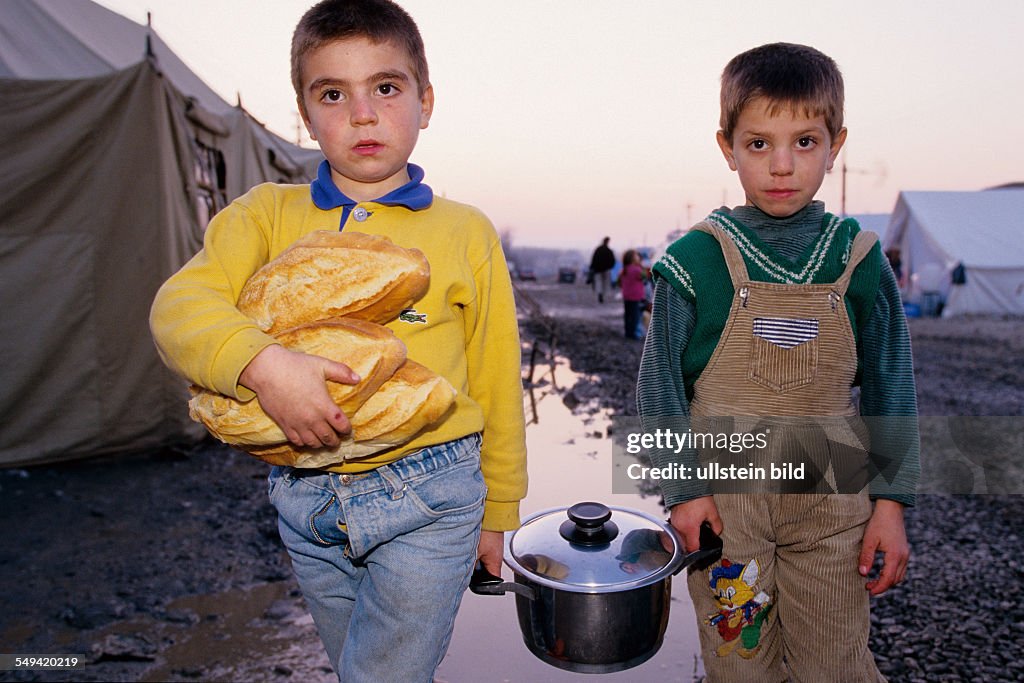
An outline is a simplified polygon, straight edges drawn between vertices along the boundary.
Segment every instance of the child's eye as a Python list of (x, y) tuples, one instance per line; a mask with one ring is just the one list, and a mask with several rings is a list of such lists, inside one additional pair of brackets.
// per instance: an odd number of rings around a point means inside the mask
[(328, 89), (323, 92), (321, 96), (321, 100), (327, 102), (338, 102), (344, 99), (343, 95), (341, 91), (336, 89)]
[(399, 92), (398, 87), (391, 83), (381, 83), (377, 88), (378, 92), (382, 95), (387, 96), (396, 94)]
[(767, 146), (767, 142), (762, 139), (755, 139), (749, 143), (749, 147), (754, 150), (764, 150)]
[(812, 137), (806, 136), (798, 139), (797, 146), (803, 149), (809, 149), (814, 147), (816, 143), (815, 139)]

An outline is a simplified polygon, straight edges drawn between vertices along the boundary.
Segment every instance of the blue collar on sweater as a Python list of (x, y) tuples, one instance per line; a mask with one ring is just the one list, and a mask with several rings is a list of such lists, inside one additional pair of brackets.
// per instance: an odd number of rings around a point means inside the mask
[[(422, 182), (425, 174), (421, 167), (411, 163), (406, 166), (410, 177), (409, 182), (379, 198), (372, 202), (390, 206), (403, 206), (412, 210), (419, 210), (427, 208), (432, 204), (433, 196), (432, 188)], [(339, 229), (343, 228), (350, 212), (358, 202), (348, 197), (334, 184), (329, 163), (325, 160), (319, 165), (317, 177), (311, 184), (311, 195), (314, 203), (320, 210), (330, 210), (341, 207), (343, 208)]]

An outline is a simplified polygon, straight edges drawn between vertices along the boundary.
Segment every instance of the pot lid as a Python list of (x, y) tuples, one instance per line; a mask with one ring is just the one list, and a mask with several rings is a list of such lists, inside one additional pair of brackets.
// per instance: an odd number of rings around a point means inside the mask
[(680, 540), (667, 524), (641, 512), (594, 502), (580, 502), (568, 508), (553, 508), (536, 513), (527, 518), (518, 530), (509, 535), (506, 544), (505, 562), (517, 573), (539, 584), (571, 592), (600, 593), (624, 591), (654, 583), (674, 573), (683, 562), (683, 551)]

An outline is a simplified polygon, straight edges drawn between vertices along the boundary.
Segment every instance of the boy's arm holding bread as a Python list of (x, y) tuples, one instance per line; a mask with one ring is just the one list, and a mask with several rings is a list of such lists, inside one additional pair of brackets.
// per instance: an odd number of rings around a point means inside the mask
[(173, 370), (201, 386), (243, 401), (258, 395), (266, 413), (279, 424), (294, 445), (337, 446), (337, 433), (348, 433), (348, 418), (331, 400), (326, 387), (326, 379), (353, 385), (359, 378), (345, 365), (325, 358), (294, 352), (284, 348), (235, 306), (245, 282), (271, 258), (271, 234), (248, 208), (237, 202), (213, 218), (205, 233), (203, 249), (161, 287), (153, 304), (149, 323), (160, 355)]
[(282, 429), (293, 445), (314, 447), (336, 447), (341, 442), (337, 434), (347, 434), (351, 429), (348, 417), (332, 400), (326, 388), (327, 380), (347, 384), (356, 384), (361, 378), (344, 364), (322, 357), (293, 351), (276, 344), (265, 348), (253, 358), (240, 375), (239, 383), (255, 392), (263, 409)]

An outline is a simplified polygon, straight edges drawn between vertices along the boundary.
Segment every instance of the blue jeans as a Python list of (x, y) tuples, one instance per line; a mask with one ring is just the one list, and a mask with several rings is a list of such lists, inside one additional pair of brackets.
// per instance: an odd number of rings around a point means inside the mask
[(627, 301), (624, 301), (624, 329), (626, 338), (634, 339), (638, 339), (642, 338), (643, 334), (641, 323), (644, 306), (644, 301)]
[(275, 466), (269, 476), (269, 498), (279, 512), (279, 532), (290, 556), (295, 574), (328, 655), (341, 681), (348, 683), (428, 683), (448, 648), (458, 607), (475, 563), (486, 490), (479, 461), (480, 435), (475, 435), (424, 449), (368, 473), (348, 475)]

